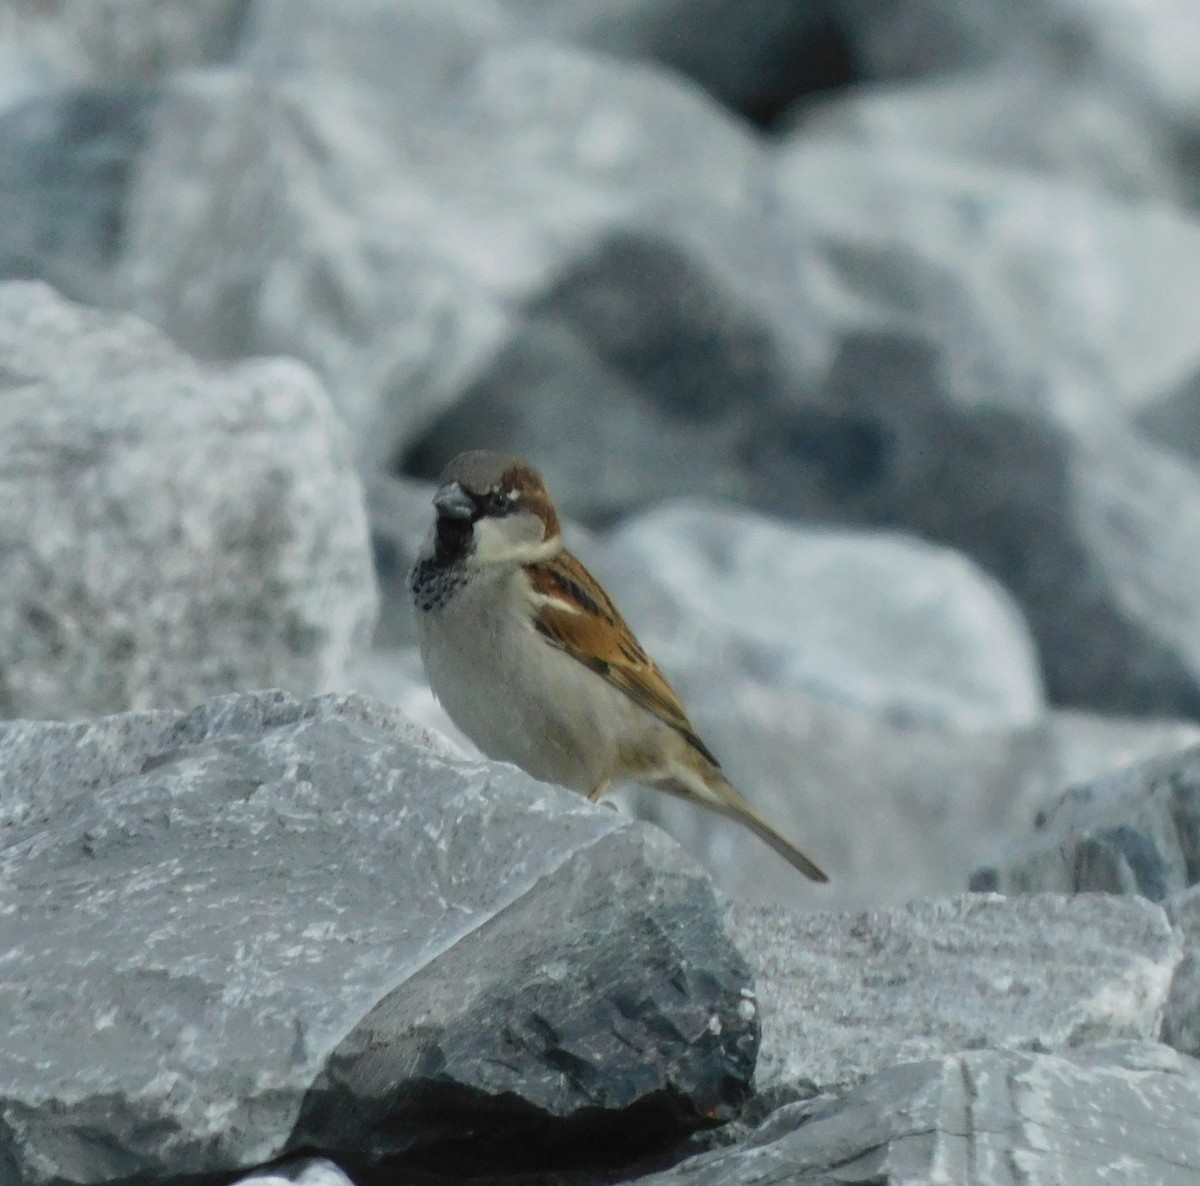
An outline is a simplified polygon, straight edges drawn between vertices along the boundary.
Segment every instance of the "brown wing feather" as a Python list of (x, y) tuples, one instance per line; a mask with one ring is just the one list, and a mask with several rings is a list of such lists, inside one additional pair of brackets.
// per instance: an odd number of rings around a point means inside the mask
[[(550, 559), (525, 568), (535, 592), (551, 600), (539, 607), (534, 624), (547, 640), (595, 672), (676, 731), (715, 767), (720, 765), (695, 732), (679, 698), (637, 640), (599, 583), (575, 557), (565, 550)], [(570, 609), (577, 604), (583, 613)]]

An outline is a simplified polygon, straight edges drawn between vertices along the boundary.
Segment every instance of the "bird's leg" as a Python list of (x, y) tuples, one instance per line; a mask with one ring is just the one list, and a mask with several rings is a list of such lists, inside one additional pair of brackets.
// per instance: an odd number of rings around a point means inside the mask
[(598, 803), (611, 784), (611, 779), (606, 779), (597, 785), (587, 796), (589, 802), (594, 803)]

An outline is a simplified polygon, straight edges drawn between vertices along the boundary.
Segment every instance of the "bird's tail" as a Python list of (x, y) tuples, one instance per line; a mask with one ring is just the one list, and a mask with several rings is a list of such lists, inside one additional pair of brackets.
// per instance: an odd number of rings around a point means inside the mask
[(730, 783), (718, 769), (714, 768), (702, 774), (689, 769), (679, 771), (679, 775), (655, 784), (660, 788), (688, 801), (698, 803), (744, 825), (806, 877), (817, 883), (827, 883), (829, 878), (821, 869), (778, 832), (774, 826)]

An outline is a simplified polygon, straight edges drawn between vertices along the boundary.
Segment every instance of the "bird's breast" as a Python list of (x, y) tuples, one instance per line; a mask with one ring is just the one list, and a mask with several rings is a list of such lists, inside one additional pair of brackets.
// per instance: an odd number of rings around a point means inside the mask
[(460, 729), (489, 757), (515, 763), (537, 778), (587, 792), (615, 773), (619, 750), (633, 723), (633, 703), (599, 676), (544, 639), (534, 627), (523, 574), (488, 587), (464, 586), (435, 610), (418, 613), (421, 648), (432, 690)]

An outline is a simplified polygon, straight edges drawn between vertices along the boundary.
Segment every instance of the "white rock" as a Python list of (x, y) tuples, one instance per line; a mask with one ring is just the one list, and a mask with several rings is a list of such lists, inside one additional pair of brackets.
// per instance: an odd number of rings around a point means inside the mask
[[(681, 503), (654, 509), (622, 524), (609, 539), (610, 550), (635, 558), (671, 599), (670, 614), (653, 617), (638, 633), (662, 665), (674, 672), (719, 670), (726, 681), (746, 680), (782, 692), (816, 692), (888, 718), (969, 727), (1029, 724), (1045, 710), (1035, 649), (1020, 610), (1002, 587), (961, 554), (904, 535), (801, 527), (715, 504)], [(629, 591), (636, 596), (633, 573), (629, 573)], [(623, 589), (611, 588), (621, 605)]]
[(349, 663), (368, 642), (377, 606), (366, 519), (348, 437), (318, 381), (299, 363), (272, 359), (216, 368), (193, 361), (140, 319), (73, 306), (40, 284), (0, 285), (0, 373), (5, 389), (0, 404), (0, 716), (79, 717), (138, 707), (176, 707), (219, 692), (278, 685), (302, 694), (342, 686)]

